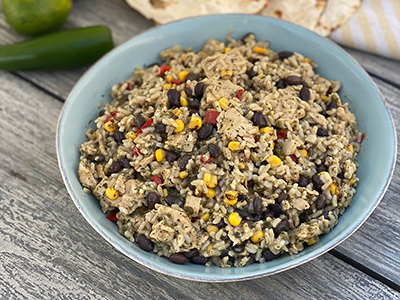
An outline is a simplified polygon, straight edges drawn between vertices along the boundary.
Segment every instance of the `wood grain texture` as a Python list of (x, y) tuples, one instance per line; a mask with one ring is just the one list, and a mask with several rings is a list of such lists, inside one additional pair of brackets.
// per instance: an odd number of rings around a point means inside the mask
[[(0, 202), (2, 206), (0, 213), (0, 299), (7, 299), (176, 299), (361, 299), (397, 299), (400, 294), (329, 254), (325, 255), (297, 268), (269, 277), (243, 282), (217, 284), (192, 282), (162, 275), (141, 266), (116, 251), (95, 232), (79, 213), (66, 192), (58, 170), (55, 146), (56, 124), (62, 103), (24, 81), (8, 73), (0, 72), (0, 141), (8, 141), (0, 143)], [(18, 119), (18, 126), (13, 126)]]
[[(74, 2), (70, 15), (66, 23), (63, 27), (65, 29), (98, 25), (105, 25), (111, 28), (115, 45), (119, 45), (142, 32), (154, 26), (154, 22), (145, 18), (127, 5), (125, 0), (80, 0)], [(74, 85), (87, 68), (82, 68), (75, 70), (52, 72), (17, 72), (18, 75), (40, 87), (46, 90), (61, 100), (66, 98)], [(385, 80), (396, 83), (400, 86), (400, 62), (357, 51), (349, 48), (345, 48), (367, 71), (376, 76)], [(24, 39), (25, 38), (15, 33), (4, 20), (4, 18), (0, 18), (0, 45), (10, 44)]]

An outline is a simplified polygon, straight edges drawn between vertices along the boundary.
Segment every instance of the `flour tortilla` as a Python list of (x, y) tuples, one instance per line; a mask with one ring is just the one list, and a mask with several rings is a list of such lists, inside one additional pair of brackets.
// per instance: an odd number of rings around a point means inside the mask
[(318, 23), (314, 31), (319, 34), (323, 36), (328, 36), (336, 29), (348, 21), (348, 20), (360, 6), (362, 1), (360, 0), (328, 0), (328, 2), (325, 10), (322, 14)]
[(261, 15), (266, 16), (277, 18), (291, 22), (309, 29), (314, 30), (323, 11), (326, 5), (327, 0), (269, 0), (268, 4), (260, 13)]
[(259, 12), (268, 4), (268, 0), (214, 0), (210, 1), (206, 0), (126, 0), (129, 5), (147, 18), (152, 19), (159, 24), (163, 24), (184, 18), (195, 16), (215, 14), (242, 13), (251, 14), (255, 14)]

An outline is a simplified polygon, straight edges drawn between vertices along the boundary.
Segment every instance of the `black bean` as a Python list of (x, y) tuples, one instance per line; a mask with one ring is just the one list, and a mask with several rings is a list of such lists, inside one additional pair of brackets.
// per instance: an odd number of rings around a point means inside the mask
[(286, 80), (285, 82), (283, 79), (279, 79), (276, 83), (275, 85), (277, 89), (285, 89), (287, 86)]
[(220, 257), (222, 258), (228, 256), (229, 250), (225, 250), (222, 252), (221, 253)]
[(311, 179), (313, 185), (316, 190), (320, 190), (323, 185), (323, 183), (319, 176), (316, 174), (314, 174)]
[(286, 80), (287, 84), (292, 85), (298, 85), (302, 84), (302, 79), (300, 77), (293, 75), (291, 75), (286, 78)]
[(280, 256), (278, 255), (276, 255), (272, 253), (269, 249), (265, 249), (262, 254), (265, 260), (267, 261), (271, 261), (276, 259)]
[(319, 127), (317, 131), (317, 136), (324, 137), (329, 136), (329, 131), (326, 129), (322, 129), (324, 128)]
[(99, 114), (99, 117), (103, 116), (105, 114), (105, 110), (100, 110), (98, 116)]
[(170, 163), (175, 161), (179, 159), (180, 155), (176, 152), (172, 150), (166, 150), (164, 156), (167, 161), (170, 162)]
[(194, 90), (196, 98), (200, 100), (203, 97), (205, 89), (205, 84), (202, 82), (200, 82), (196, 84)]
[(253, 217), (253, 221), (256, 222), (260, 220), (261, 220), (262, 216), (261, 214), (255, 214)]
[(180, 200), (179, 196), (173, 195), (169, 195), (165, 198), (165, 202), (170, 206), (172, 206), (174, 204), (180, 205), (181, 204), (181, 200)]
[(88, 159), (92, 162), (99, 163), (103, 163), (105, 160), (105, 156), (102, 154), (98, 153), (93, 155)]
[(248, 264), (251, 264), (255, 262), (255, 255), (253, 252), (251, 255), (250, 253), (250, 258)]
[(305, 212), (304, 212), (299, 215), (299, 219), (300, 223), (302, 223), (306, 222), (306, 219), (307, 217)]
[(281, 204), (282, 202), (283, 201), (287, 199), (287, 193), (285, 191), (281, 191), (277, 198), (276, 197), (275, 202)]
[(186, 80), (195, 81), (199, 81), (199, 78), (196, 74), (192, 73), (188, 73), (186, 77)]
[(131, 168), (130, 161), (127, 157), (122, 157), (120, 161), (122, 162), (123, 169), (124, 168), (129, 169)]
[(282, 232), (289, 231), (290, 228), (288, 220), (284, 219), (273, 229), (276, 237), (278, 237)]
[(221, 151), (220, 151), (219, 147), (212, 143), (210, 144), (208, 144), (208, 151), (209, 151), (211, 156), (214, 158), (216, 158), (220, 155)]
[(317, 174), (318, 173), (320, 173), (325, 171), (326, 173), (328, 170), (328, 166), (326, 166), (323, 162), (322, 164), (316, 165)]
[(205, 122), (202, 127), (198, 130), (198, 139), (200, 140), (204, 140), (208, 138), (211, 134), (214, 128), (213, 124), (209, 123), (210, 122)]
[(187, 154), (184, 155), (180, 158), (178, 162), (178, 168), (179, 166), (180, 170), (184, 170), (185, 169), (187, 164), (189, 163), (187, 162), (191, 159), (191, 155)]
[(208, 262), (208, 258), (205, 257), (200, 255), (196, 255), (191, 258), (190, 257), (190, 262), (194, 264), (200, 265), (204, 265)]
[(236, 211), (242, 219), (249, 220), (251, 217), (250, 213), (244, 210), (240, 209), (235, 209), (235, 213)]
[(256, 197), (253, 202), (254, 211), (256, 214), (260, 214), (262, 213), (263, 205), (262, 200), (258, 197)]
[(234, 265), (235, 259), (234, 257), (230, 256), (229, 257), (228, 263), (232, 266)]
[(145, 123), (146, 122), (142, 114), (140, 113), (139, 113), (134, 116), (134, 123), (136, 128), (140, 129)]
[(183, 255), (184, 255), (188, 258), (190, 258), (196, 255), (199, 255), (199, 253), (197, 249), (195, 248), (192, 249), (187, 252), (184, 252)]
[(223, 219), (221, 217), (221, 220), (215, 225), (219, 228), (223, 228), (225, 225), (225, 223)]
[(234, 252), (239, 253), (243, 252), (245, 249), (245, 243), (241, 243), (243, 244), (238, 244), (233, 246), (232, 249)]
[(279, 52), (279, 57), (281, 60), (291, 57), (294, 53), (290, 51), (281, 51), (283, 52)]
[(306, 187), (309, 183), (310, 181), (308, 177), (303, 175), (301, 175), (299, 176), (298, 185), (301, 187)]
[(115, 132), (114, 130), (113, 137), (114, 139), (119, 145), (122, 144), (122, 140), (125, 138), (125, 134), (124, 133), (119, 131), (120, 130), (116, 130)]
[(161, 122), (159, 122), (154, 125), (154, 126), (157, 133), (161, 134), (166, 132), (166, 125)]
[(308, 87), (305, 86), (304, 85), (300, 91), (300, 99), (302, 99), (304, 101), (309, 101), (310, 97), (310, 91)]
[(241, 201), (243, 201), (247, 199), (247, 195), (245, 194), (239, 194), (238, 200)]
[(168, 190), (168, 195), (170, 195), (179, 196), (180, 194), (179, 190), (174, 187), (170, 188)]
[(188, 88), (185, 88), (184, 90), (186, 94), (188, 97), (192, 97), (193, 96), (193, 92), (192, 89)]
[(331, 103), (330, 101), (326, 107), (327, 112), (328, 111), (332, 109), (337, 109), (337, 107), (338, 107), (336, 102), (335, 101), (331, 101)]
[(112, 175), (111, 174), (119, 172), (122, 166), (122, 165), (121, 161), (116, 161), (112, 163), (108, 170), (108, 175)]
[(168, 99), (172, 107), (179, 107), (181, 106), (180, 99), (181, 95), (180, 92), (175, 89), (169, 89), (167, 93)]
[(320, 215), (323, 216), (326, 220), (330, 220), (329, 213), (329, 211), (325, 211)]
[(182, 264), (182, 265), (187, 263), (188, 262), (188, 258), (182, 254), (178, 253), (173, 253), (175, 254), (171, 254), (169, 258), (171, 262), (175, 263), (176, 264)]
[(246, 71), (248, 72), (246, 72), (250, 79), (258, 75), (258, 74), (255, 70), (255, 66), (253, 66), (248, 70)]
[(273, 218), (274, 218), (274, 213), (271, 211), (265, 211), (262, 216), (263, 221), (264, 220), (268, 218), (268, 217)]
[(315, 206), (317, 210), (321, 210), (321, 209), (325, 208), (326, 204), (326, 198), (324, 194), (319, 194), (315, 202)]
[(196, 190), (196, 186), (191, 184), (190, 182), (189, 187), (189, 189), (193, 191)]
[(255, 126), (259, 126), (259, 128), (262, 128), (267, 126), (267, 122), (265, 118), (262, 113), (257, 111), (258, 112), (255, 112), (252, 118), (252, 122), (253, 122)]
[(156, 208), (155, 207), (155, 204), (160, 203), (160, 199), (159, 195), (155, 192), (149, 192), (147, 195), (146, 199), (147, 201), (147, 208), (152, 209)]
[(188, 104), (189, 108), (193, 109), (197, 111), (199, 110), (200, 106), (200, 104), (198, 100), (194, 99), (188, 99)]
[(281, 205), (282, 204), (276, 203), (274, 204), (269, 205), (269, 207), (270, 211), (274, 213), (274, 216), (278, 216), (284, 213), (284, 211)]
[(342, 172), (344, 171), (340, 172), (337, 176), (339, 179), (343, 180), (344, 178), (344, 172)]
[(144, 235), (142, 234), (141, 234), (137, 236), (136, 241), (140, 248), (145, 251), (150, 252), (152, 252), (154, 248), (154, 243)]

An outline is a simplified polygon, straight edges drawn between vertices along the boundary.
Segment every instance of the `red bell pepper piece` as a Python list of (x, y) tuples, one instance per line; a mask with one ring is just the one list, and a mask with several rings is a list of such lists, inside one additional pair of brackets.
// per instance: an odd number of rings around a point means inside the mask
[(132, 147), (133, 154), (134, 152), (135, 157), (139, 156), (139, 154), (142, 154), (139, 148), (135, 145)]
[(171, 69), (171, 66), (167, 65), (162, 65), (160, 68), (160, 75), (162, 78), (165, 74), (165, 72)]
[(236, 98), (240, 99), (244, 91), (243, 89), (239, 89), (241, 90), (237, 91), (236, 96)]
[(155, 175), (156, 176), (151, 176), (151, 179), (158, 185), (162, 184), (163, 182), (163, 180), (157, 176)]
[(212, 110), (208, 110), (206, 114), (205, 121), (206, 122), (210, 123), (214, 125), (216, 124), (217, 120), (218, 117), (220, 113), (218, 111)]
[(361, 136), (361, 140), (360, 143), (362, 143), (365, 138), (365, 137), (366, 136), (364, 132)]
[(287, 139), (287, 132), (283, 130), (278, 130), (277, 135), (277, 139)]
[(149, 118), (145, 124), (141, 127), (137, 133), (137, 135), (143, 132), (143, 129), (147, 128), (149, 126), (153, 123), (153, 119), (151, 118)]
[(202, 163), (207, 164), (213, 161), (214, 159), (214, 157), (210, 157), (207, 161), (204, 161), (203, 157), (201, 157), (200, 160)]
[(289, 157), (296, 163), (298, 163), (298, 158), (293, 154), (289, 155)]
[(108, 219), (108, 220), (116, 222), (117, 220), (118, 222), (118, 217), (117, 219), (116, 215), (118, 212), (119, 211), (115, 210), (111, 212), (105, 217)]
[(171, 83), (179, 85), (183, 83), (179, 80), (177, 79), (171, 79), (170, 83), (171, 81)]

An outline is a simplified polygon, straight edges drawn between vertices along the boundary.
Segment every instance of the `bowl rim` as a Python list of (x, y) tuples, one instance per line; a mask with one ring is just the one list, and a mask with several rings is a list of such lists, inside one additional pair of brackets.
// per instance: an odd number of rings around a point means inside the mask
[[(114, 48), (98, 60), (83, 73), (70, 92), (63, 106), (59, 116), (56, 134), (56, 150), (58, 163), (65, 186), (75, 205), (81, 214), (86, 220), (100, 235), (105, 240), (120, 252), (137, 263), (160, 273), (178, 278), (201, 282), (232, 282), (255, 279), (276, 274), (299, 266), (316, 258), (324, 254), (340, 244), (350, 237), (354, 232), (358, 230), (374, 211), (382, 199), (388, 188), (395, 169), (397, 154), (397, 135), (394, 121), (389, 109), (387, 107), (385, 99), (378, 87), (363, 67), (348, 53), (340, 46), (329, 39), (298, 25), (285, 21), (269, 17), (255, 15), (234, 13), (236, 14), (227, 14), (199, 16), (181, 19), (159, 26), (150, 28), (131, 38)], [(63, 164), (61, 141), (61, 133), (63, 130), (63, 121), (66, 116), (66, 112), (71, 104), (74, 95), (88, 75), (100, 64), (135, 40), (153, 31), (156, 31), (163, 27), (173, 26), (172, 24), (191, 22), (196, 19), (205, 19), (238, 17), (238, 16), (257, 19), (266, 19), (270, 22), (274, 22), (281, 26), (283, 25), (293, 27), (297, 30), (304, 31), (311, 33), (318, 39), (323, 39), (328, 42), (359, 67), (359, 71), (363, 73), (376, 90), (389, 117), (390, 121), (394, 145), (392, 158), (390, 164), (390, 171), (385, 181), (382, 185), (381, 191), (370, 210), (362, 220), (352, 226), (350, 231), (345, 232), (344, 237), (340, 238), (334, 243), (324, 249), (318, 248), (312, 252), (317, 252), (307, 257), (301, 257), (286, 266), (278, 267), (271, 271), (262, 271), (255, 274), (236, 274), (228, 278), (215, 278), (205, 273), (201, 275), (202, 277), (173, 272), (163, 268), (158, 268), (154, 265), (142, 260), (138, 257), (133, 256), (110, 237), (97, 225), (80, 205), (81, 201), (71, 184)]]

